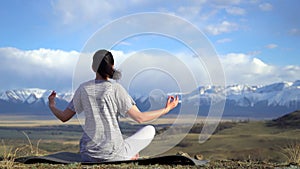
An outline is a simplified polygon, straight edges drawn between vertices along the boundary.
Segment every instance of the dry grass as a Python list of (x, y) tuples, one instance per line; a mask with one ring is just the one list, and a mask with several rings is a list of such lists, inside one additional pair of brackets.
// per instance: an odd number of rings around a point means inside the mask
[(9, 168), (13, 168), (14, 164), (14, 161), (16, 157), (17, 153), (19, 150), (19, 148), (14, 149), (13, 147), (7, 147), (4, 141), (2, 139), (3, 153), (3, 159), (0, 164), (1, 164), (0, 166), (6, 168), (11, 169)]
[[(206, 142), (202, 144), (198, 142), (200, 130), (197, 129), (194, 133), (189, 134), (175, 147), (164, 154), (175, 154), (179, 151), (187, 152), (192, 156), (199, 153), (204, 155), (204, 159), (211, 161), (208, 166), (202, 168), (241, 168), (241, 166), (248, 166), (248, 168), (275, 168), (267, 166), (273, 166), (277, 163), (299, 164), (300, 154), (300, 141), (299, 137), (300, 131), (295, 129), (291, 130), (283, 129), (272, 127), (267, 127), (264, 122), (256, 122), (240, 123), (234, 122), (235, 125), (229, 127), (221, 130), (216, 133)], [(63, 165), (43, 164), (33, 164), (29, 165), (12, 162), (14, 159), (23, 156), (40, 155), (53, 153), (59, 151), (68, 151), (73, 152), (77, 151), (78, 140), (81, 135), (77, 135), (80, 131), (74, 131), (70, 132), (70, 128), (62, 127), (50, 127), (45, 130), (37, 130), (31, 127), (25, 128), (17, 128), (18, 132), (21, 130), (25, 130), (21, 136), (13, 136), (18, 133), (12, 133), (17, 129), (12, 129), (0, 130), (3, 135), (9, 135), (4, 142), (2, 139), (2, 147), (0, 144), (0, 152), (3, 151), (3, 158), (0, 162), (0, 168), (88, 168), (165, 168), (194, 168), (190, 166), (164, 166), (160, 165), (152, 166), (139, 166), (135, 164), (84, 166), (80, 164)], [(63, 133), (59, 135), (53, 135), (51, 131), (59, 131)], [(294, 141), (287, 144), (287, 138)], [(17, 138), (20, 142), (16, 142)], [(48, 122), (47, 125), (52, 124)], [(24, 139), (26, 143), (24, 144)]]
[(41, 140), (40, 138), (37, 142), (37, 146), (35, 148), (33, 145), (28, 135), (23, 131), (22, 132), (25, 136), (27, 139), (28, 143), (29, 144), (24, 147), (29, 147), (30, 152), (28, 153), (31, 155), (33, 155), (38, 156), (39, 154), (39, 145)]
[(290, 141), (288, 144), (281, 148), (282, 154), (287, 158), (287, 162), (289, 163), (300, 164), (300, 141)]
[(27, 145), (23, 145), (15, 147), (13, 146), (6, 146), (5, 141), (3, 140), (1, 140), (2, 144), (2, 161), (0, 161), (0, 168), (7, 168), (5, 169), (15, 168), (16, 163), (14, 162), (16, 158), (20, 156), (20, 155), (24, 156), (28, 156), (39, 155), (39, 145), (41, 140), (42, 139), (38, 140), (36, 147), (34, 146), (33, 146), (32, 142), (27, 134), (23, 131), (22, 132), (27, 139), (28, 143)]

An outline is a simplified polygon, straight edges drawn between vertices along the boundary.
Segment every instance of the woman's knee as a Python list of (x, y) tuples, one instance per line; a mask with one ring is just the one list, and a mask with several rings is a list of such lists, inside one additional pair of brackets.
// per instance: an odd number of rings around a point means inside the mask
[(153, 138), (154, 138), (154, 137), (156, 133), (155, 127), (151, 125), (148, 125), (144, 127), (144, 130), (146, 130), (147, 134)]

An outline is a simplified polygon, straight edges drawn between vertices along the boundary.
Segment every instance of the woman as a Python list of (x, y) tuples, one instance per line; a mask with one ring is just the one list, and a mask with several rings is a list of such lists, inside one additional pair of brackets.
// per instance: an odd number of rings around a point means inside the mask
[(55, 103), (56, 93), (53, 91), (49, 97), (49, 107), (55, 116), (63, 122), (65, 122), (72, 118), (77, 113), (84, 113), (85, 117), (84, 133), (80, 141), (80, 153), (84, 162), (94, 162), (120, 160), (124, 160), (137, 159), (140, 151), (150, 144), (155, 134), (155, 130), (153, 126), (147, 125), (133, 135), (125, 139), (122, 136), (118, 123), (118, 116), (128, 116), (137, 122), (141, 123), (153, 120), (167, 113), (178, 105), (178, 97), (169, 96), (167, 100), (165, 108), (157, 110), (145, 112), (140, 112), (134, 101), (120, 84), (110, 82), (109, 79), (116, 79), (120, 77), (120, 73), (114, 69), (114, 59), (112, 53), (106, 50), (100, 50), (94, 53), (92, 67), (96, 74), (96, 78), (80, 85), (80, 86), (75, 92), (72, 100), (64, 111), (57, 109)]

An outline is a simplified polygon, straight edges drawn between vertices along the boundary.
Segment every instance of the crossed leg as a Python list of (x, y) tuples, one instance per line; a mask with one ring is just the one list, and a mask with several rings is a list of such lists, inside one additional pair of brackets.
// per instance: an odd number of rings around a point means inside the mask
[(153, 139), (155, 135), (155, 129), (153, 126), (149, 125), (148, 125), (144, 127), (131, 136), (125, 139), (127, 153), (128, 159), (135, 160), (139, 158), (139, 152), (145, 148), (150, 144)]

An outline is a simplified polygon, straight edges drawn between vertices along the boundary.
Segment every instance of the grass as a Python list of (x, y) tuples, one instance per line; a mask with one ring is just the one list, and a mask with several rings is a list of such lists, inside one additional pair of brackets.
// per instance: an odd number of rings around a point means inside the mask
[(0, 164), (1, 168), (3, 167), (4, 168), (11, 168), (13, 167), (15, 158), (17, 154), (18, 149), (17, 147), (14, 151), (13, 148), (14, 147), (9, 147), (9, 148), (6, 146), (4, 141), (2, 139), (2, 152), (3, 150), (2, 160)]
[[(263, 121), (251, 121), (249, 122), (231, 122), (221, 123), (214, 135), (209, 140), (202, 144), (199, 144), (198, 140), (201, 127), (201, 124), (195, 125), (191, 133), (187, 135), (184, 139), (173, 148), (164, 153), (164, 155), (171, 154), (175, 154), (180, 151), (186, 152), (193, 156), (197, 154), (202, 154), (206, 160), (211, 160), (210, 164), (205, 168), (229, 168), (224, 165), (229, 165), (233, 168), (242, 168), (238, 166), (255, 166), (251, 168), (262, 168), (258, 166), (273, 166), (293, 164), (295, 165), (299, 164), (300, 156), (300, 129), (290, 129), (280, 128), (273, 126), (269, 126)], [(0, 157), (2, 157), (2, 161), (0, 161), (0, 168), (16, 168), (14, 167), (26, 168), (30, 166), (30, 168), (120, 168), (140, 168), (142, 167), (135, 164), (113, 165), (83, 166), (79, 164), (63, 165), (38, 164), (26, 165), (13, 162), (13, 159), (21, 156), (36, 155), (42, 155), (61, 151), (78, 152), (79, 148), (78, 146), (82, 131), (75, 125), (56, 125), (54, 126), (41, 126), (35, 127), (31, 126), (21, 127), (4, 127), (0, 128), (0, 135), (2, 142), (0, 149)], [(193, 168), (192, 166), (163, 166), (143, 166), (142, 168)], [(147, 154), (147, 149), (141, 153)], [(175, 136), (166, 136), (171, 138)]]
[(192, 156), (196, 154), (202, 154), (206, 159), (213, 160), (221, 160), (228, 159), (232, 160), (249, 161), (281, 162), (279, 163), (288, 162), (284, 159), (286, 159), (282, 153), (282, 148), (280, 147), (285, 147), (287, 141), (291, 141), (299, 139), (300, 135), (299, 134), (300, 130), (289, 130), (281, 129), (274, 127), (267, 127), (264, 122), (251, 122), (247, 123), (239, 123), (230, 128), (225, 129), (218, 132), (212, 136), (209, 140), (202, 144), (198, 143), (199, 134), (190, 134), (175, 147), (167, 152), (167, 154), (173, 154), (178, 151), (182, 151), (189, 152)]
[(286, 158), (287, 160), (287, 162), (295, 164), (300, 164), (300, 141), (292, 141), (294, 142), (287, 143), (285, 146), (281, 147), (282, 153)]
[(2, 159), (0, 164), (0, 168), (7, 168), (7, 169), (11, 168), (15, 168), (15, 164), (14, 160), (18, 157), (23, 156), (34, 156), (32, 155), (38, 156), (39, 154), (39, 144), (41, 140), (38, 140), (36, 146), (33, 145), (28, 135), (23, 131), (22, 131), (28, 142), (26, 145), (17, 146), (13, 145), (7, 146), (4, 140), (1, 140), (2, 144), (2, 149), (1, 147), (2, 155)]

